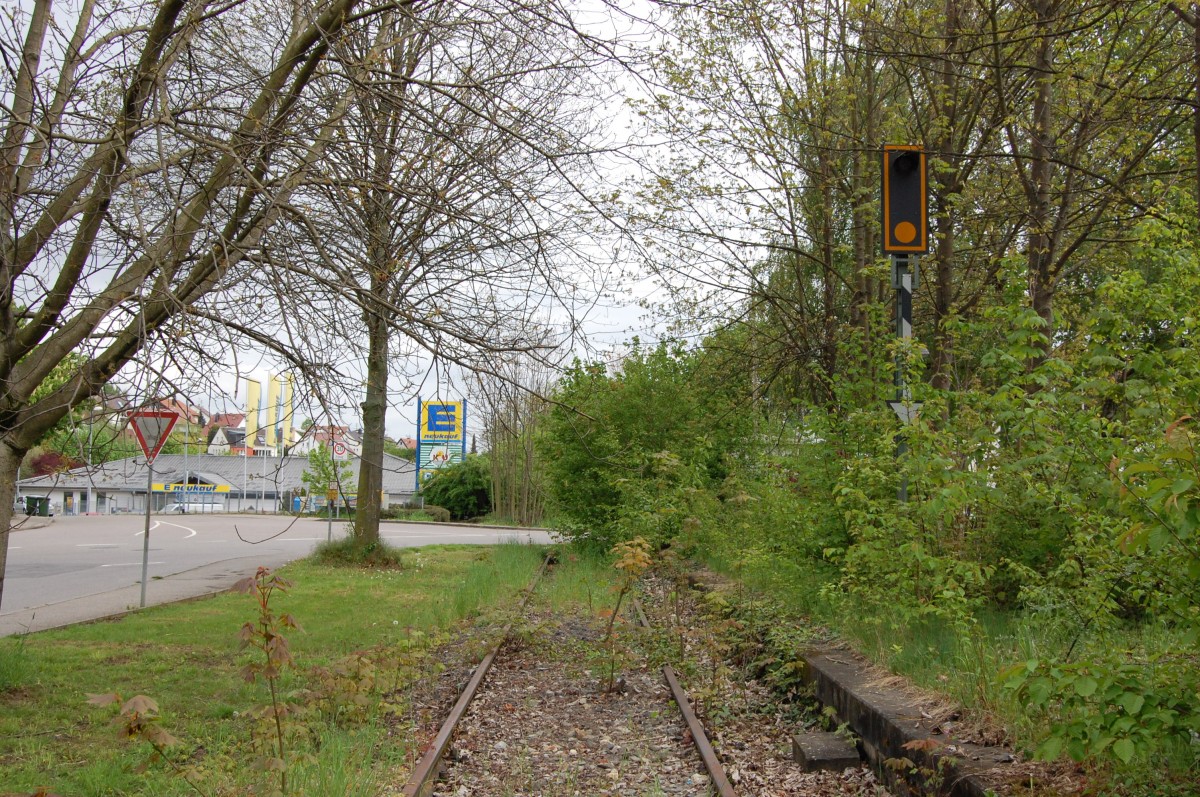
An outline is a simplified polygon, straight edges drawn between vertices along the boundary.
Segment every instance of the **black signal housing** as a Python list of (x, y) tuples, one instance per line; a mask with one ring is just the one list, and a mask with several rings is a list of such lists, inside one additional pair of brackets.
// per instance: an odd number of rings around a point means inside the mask
[(884, 254), (919, 254), (928, 252), (927, 187), (927, 174), (926, 155), (919, 145), (884, 145), (882, 161), (882, 189), (881, 194), (882, 250)]

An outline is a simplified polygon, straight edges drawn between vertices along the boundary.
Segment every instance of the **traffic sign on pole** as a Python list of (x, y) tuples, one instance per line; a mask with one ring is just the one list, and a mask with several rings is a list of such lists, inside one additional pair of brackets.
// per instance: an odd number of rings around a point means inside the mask
[(163, 411), (139, 411), (131, 414), (130, 420), (139, 444), (148, 460), (153, 461), (157, 456), (178, 419), (175, 413)]
[(142, 573), (140, 589), (140, 605), (143, 609), (146, 604), (146, 591), (148, 575), (148, 560), (150, 529), (150, 516), (153, 500), (153, 463), (179, 417), (175, 413), (163, 411), (138, 411), (131, 414), (130, 421), (137, 439), (147, 459), (147, 484), (144, 519)]

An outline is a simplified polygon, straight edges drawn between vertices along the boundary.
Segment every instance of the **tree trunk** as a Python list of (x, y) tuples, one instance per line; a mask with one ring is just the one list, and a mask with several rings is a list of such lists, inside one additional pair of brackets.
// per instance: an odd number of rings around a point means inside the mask
[(1054, 331), (1052, 302), (1054, 291), (1051, 264), (1053, 254), (1050, 210), (1053, 170), (1050, 147), (1053, 99), (1052, 85), (1053, 53), (1053, 35), (1050, 30), (1052, 9), (1049, 0), (1042, 0), (1035, 5), (1039, 25), (1043, 27), (1038, 43), (1034, 66), (1036, 84), (1032, 112), (1030, 175), (1031, 187), (1030, 227), (1028, 239), (1027, 268), (1032, 307), (1043, 320), (1045, 337), (1042, 343), (1043, 359), (1049, 352)]
[(935, 200), (936, 208), (937, 238), (934, 259), (933, 333), (931, 340), (931, 386), (939, 390), (948, 390), (952, 384), (953, 360), (953, 337), (946, 324), (953, 311), (956, 208), (951, 196), (958, 191), (957, 181), (958, 167), (949, 168), (959, 160), (954, 139), (959, 113), (959, 60), (956, 53), (959, 31), (959, 9), (956, 0), (946, 0), (944, 7), (944, 72), (939, 88), (938, 112), (941, 117), (937, 138), (932, 144), (941, 165), (947, 168), (934, 169), (932, 182), (938, 192)]
[(383, 460), (388, 376), (389, 327), (383, 308), (373, 307), (363, 312), (368, 332), (369, 348), (368, 352), (365, 397), (362, 403), (363, 417), (363, 437), (360, 463), (357, 504), (354, 531), (357, 540), (363, 545), (379, 543)]
[[(820, 170), (822, 182), (821, 192), (822, 206), (822, 231), (821, 256), (823, 268), (822, 309), (823, 320), (821, 341), (823, 373), (822, 386), (826, 388), (835, 381), (838, 349), (839, 309), (837, 303), (837, 289), (841, 283), (834, 264), (835, 257), (833, 193), (833, 178), (827, 154), (822, 153)], [(826, 403), (833, 406), (834, 398), (831, 392), (826, 398)]]
[(16, 495), (16, 481), (19, 467), (25, 452), (16, 450), (0, 440), (0, 610), (4, 609), (2, 601), (8, 548), (14, 511), (14, 503)]
[(946, 325), (952, 311), (954, 274), (955, 238), (953, 210), (950, 203), (942, 199), (947, 196), (945, 186), (939, 183), (939, 223), (934, 262), (934, 326), (930, 367), (932, 372), (931, 385), (937, 390), (949, 390), (952, 384), (951, 375), (954, 369), (953, 336)]
[(1200, 217), (1200, 3), (1192, 3), (1186, 12), (1175, 3), (1168, 3), (1170, 9), (1188, 26), (1192, 29), (1193, 55), (1193, 77), (1192, 115), (1193, 153), (1195, 158), (1194, 195), (1197, 204), (1196, 211)]
[(1192, 29), (1193, 37), (1193, 110), (1192, 114), (1193, 128), (1193, 152), (1195, 159), (1194, 189), (1197, 206), (1197, 214), (1200, 215), (1200, 4), (1192, 3), (1190, 13), (1183, 18)]

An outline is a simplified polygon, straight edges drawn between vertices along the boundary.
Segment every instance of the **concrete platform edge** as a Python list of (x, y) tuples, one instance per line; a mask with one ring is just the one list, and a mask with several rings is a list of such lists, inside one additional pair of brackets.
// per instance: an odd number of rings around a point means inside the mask
[[(878, 679), (877, 672), (871, 671), (849, 651), (814, 650), (803, 654), (808, 678), (820, 703), (832, 707), (840, 721), (845, 722), (860, 739), (862, 748), (871, 764), (897, 786), (925, 793), (932, 783), (900, 784), (897, 772), (883, 763), (888, 758), (909, 758), (928, 779), (943, 781), (940, 788), (931, 793), (948, 794), (957, 797), (986, 797), (994, 787), (986, 784), (980, 776), (1014, 760), (1010, 750), (961, 742), (933, 732), (922, 723), (923, 717), (895, 690), (872, 686), (872, 681)], [(904, 744), (920, 742), (916, 749), (905, 749)]]

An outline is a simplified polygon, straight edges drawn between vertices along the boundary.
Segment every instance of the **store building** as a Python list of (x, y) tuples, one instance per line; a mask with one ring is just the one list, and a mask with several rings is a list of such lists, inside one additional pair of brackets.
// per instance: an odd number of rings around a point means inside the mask
[[(205, 504), (201, 511), (272, 512), (294, 508), (294, 497), (306, 487), (301, 478), (308, 466), (308, 457), (255, 457), (199, 454), (186, 455), (164, 454), (155, 459), (152, 481), (148, 483), (145, 457), (129, 458), (18, 481), (18, 510), (27, 508), (32, 497), (35, 504), (47, 502), (51, 514), (107, 514), (145, 511), (148, 494), (155, 513), (172, 504)], [(400, 505), (413, 501), (416, 466), (407, 460), (384, 454), (382, 506)], [(342, 487), (342, 494), (353, 501), (358, 482), (359, 458), (351, 456), (348, 461), (353, 476)]]

